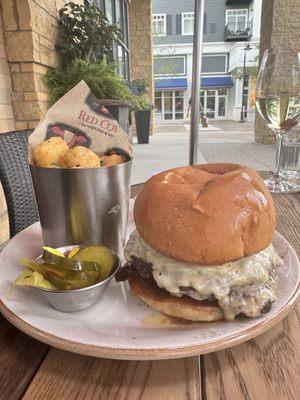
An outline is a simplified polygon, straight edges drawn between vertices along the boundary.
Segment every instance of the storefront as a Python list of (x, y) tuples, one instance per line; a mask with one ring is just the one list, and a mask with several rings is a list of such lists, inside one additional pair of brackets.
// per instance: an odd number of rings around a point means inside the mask
[(230, 76), (215, 76), (211, 77), (205, 77), (201, 78), (201, 86), (200, 99), (203, 110), (205, 115), (210, 119), (224, 119), (227, 117), (228, 101), (228, 95), (230, 88), (233, 86), (233, 82)]
[[(155, 118), (157, 123), (161, 123), (169, 121), (181, 120), (186, 118), (186, 111), (188, 107), (187, 86), (187, 78), (169, 78), (167, 79), (160, 79), (155, 82)], [(228, 117), (228, 106), (230, 89), (233, 85), (233, 82), (230, 76), (206, 76), (201, 78), (201, 84), (200, 101), (205, 115), (210, 119), (224, 119)]]
[(172, 121), (184, 119), (185, 117), (186, 104), (184, 95), (187, 88), (187, 78), (171, 78), (169, 79), (159, 79), (155, 84), (155, 116), (156, 122), (161, 123), (167, 121)]

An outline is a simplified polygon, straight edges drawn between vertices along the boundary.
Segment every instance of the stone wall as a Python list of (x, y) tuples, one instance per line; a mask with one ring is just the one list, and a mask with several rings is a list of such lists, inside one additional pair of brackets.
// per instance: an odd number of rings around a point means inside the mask
[[(138, 79), (143, 79), (147, 80), (149, 86), (148, 91), (148, 96), (151, 103), (154, 103), (154, 92), (153, 69), (152, 35), (152, 0), (131, 0), (129, 7), (129, 30), (130, 46), (131, 80)], [(151, 133), (153, 128), (153, 116), (152, 114), (151, 129)]]
[(10, 131), (15, 129), (14, 117), (11, 102), (11, 81), (9, 65), (8, 63), (4, 39), (3, 26), (2, 13), (0, 8), (0, 133)]
[[(300, 51), (300, 0), (263, 0), (262, 9), (261, 34), (260, 43), (260, 61), (265, 50), (269, 48), (273, 48), (279, 50), (286, 50), (288, 49)], [(274, 143), (275, 140), (274, 135), (262, 119), (257, 112), (255, 123), (255, 141), (259, 143), (266, 144)]]
[(17, 130), (34, 128), (38, 122), (43, 116), (47, 109), (47, 90), (42, 79), (48, 68), (57, 65), (57, 56), (54, 48), (57, 32), (57, 18), (58, 14), (57, 10), (63, 6), (66, 1), (62, 0), (6, 0), (2, 2), (3, 21), (7, 55), (11, 74), (12, 84), (12, 103), (15, 121), (15, 127)]

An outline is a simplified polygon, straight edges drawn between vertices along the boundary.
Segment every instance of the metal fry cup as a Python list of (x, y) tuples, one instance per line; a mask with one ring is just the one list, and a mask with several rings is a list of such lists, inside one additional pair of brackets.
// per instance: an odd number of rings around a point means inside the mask
[(103, 244), (120, 255), (124, 247), (128, 214), (130, 190), (130, 178), (132, 159), (124, 163), (108, 167), (67, 169), (61, 168), (47, 168), (30, 165), (31, 172), (40, 218), (44, 244), (55, 248), (73, 244)]

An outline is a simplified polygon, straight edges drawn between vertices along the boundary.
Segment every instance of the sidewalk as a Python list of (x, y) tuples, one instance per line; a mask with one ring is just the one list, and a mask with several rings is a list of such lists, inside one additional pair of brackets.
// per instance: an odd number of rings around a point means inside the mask
[[(275, 147), (272, 145), (262, 145), (254, 143), (253, 124), (246, 123), (242, 124), (234, 121), (213, 121), (209, 124), (221, 130), (199, 131), (199, 148), (198, 163), (217, 162), (231, 162), (244, 164), (258, 170), (265, 171), (274, 169)], [(135, 137), (133, 148), (134, 154), (134, 158), (132, 174), (132, 183), (137, 183), (142, 182), (149, 178), (150, 176), (163, 170), (188, 164), (189, 150), (189, 129), (188, 122), (185, 121), (181, 124), (168, 124), (160, 125), (155, 127), (155, 132), (150, 138), (150, 144), (137, 144)]]

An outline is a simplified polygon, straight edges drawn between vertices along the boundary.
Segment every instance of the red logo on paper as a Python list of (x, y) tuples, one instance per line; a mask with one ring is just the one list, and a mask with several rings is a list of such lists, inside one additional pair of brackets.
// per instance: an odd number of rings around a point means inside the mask
[(89, 148), (91, 145), (91, 139), (86, 133), (75, 127), (67, 124), (61, 123), (54, 123), (47, 126), (46, 140), (52, 137), (60, 137), (65, 140), (69, 147), (71, 148), (77, 145), (83, 146)]

